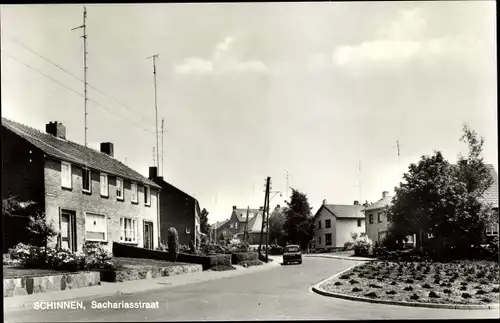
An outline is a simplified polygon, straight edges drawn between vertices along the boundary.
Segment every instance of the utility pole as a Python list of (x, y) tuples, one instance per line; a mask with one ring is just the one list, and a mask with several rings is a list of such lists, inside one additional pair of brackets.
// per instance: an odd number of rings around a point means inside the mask
[(271, 189), (271, 182), (269, 177), (268, 180), (269, 178), (268, 184), (269, 182), (268, 189), (268, 195), (267, 210), (266, 231), (266, 263), (269, 262), (268, 254), (269, 250), (269, 234), (270, 236), (269, 228), (270, 208), (270, 204), (269, 193)]
[(265, 198), (262, 219), (262, 224), (258, 252), (259, 256), (261, 255), (261, 251), (263, 242), (264, 235), (264, 231), (266, 227), (266, 211), (268, 208), (269, 199), (270, 185), (270, 177), (267, 177), (266, 183)]
[(158, 137), (158, 116), (157, 97), (157, 92), (156, 73), (156, 60), (159, 56), (160, 55), (156, 54), (146, 58), (147, 59), (152, 58), (153, 64), (154, 85), (155, 107), (156, 119), (155, 125), (156, 127), (156, 148), (157, 156), (158, 168), (160, 168), (159, 166)]
[(161, 141), (162, 147), (161, 164), (162, 165), (161, 170), (161, 176), (164, 176), (164, 172), (163, 174), (164, 168), (163, 170), (164, 164), (164, 118), (162, 118), (161, 132), (162, 134), (162, 143)]
[(84, 43), (83, 55), (84, 63), (84, 136), (85, 146), (86, 148), (88, 143), (87, 140), (87, 129), (88, 131), (87, 122), (87, 100), (88, 102), (87, 93), (87, 89), (88, 85), (87, 80), (87, 40), (86, 23), (87, 13), (86, 8), (84, 5), (83, 18), (83, 25), (74, 28), (70, 30), (74, 30), (82, 28), (83, 28), (83, 36), (82, 36)]
[(244, 241), (248, 243), (249, 238), (248, 233), (248, 228), (249, 212), (249, 205), (247, 208), (246, 219), (245, 226), (244, 237)]
[(397, 140), (397, 144), (396, 146), (397, 150), (398, 162), (398, 175), (401, 181), (402, 174), (401, 176), (400, 158), (400, 150), (401, 146), (399, 142), (399, 140)]

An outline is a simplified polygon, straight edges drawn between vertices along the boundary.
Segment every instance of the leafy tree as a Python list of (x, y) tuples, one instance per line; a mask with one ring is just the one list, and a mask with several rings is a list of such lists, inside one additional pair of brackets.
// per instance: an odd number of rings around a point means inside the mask
[(284, 228), (289, 242), (300, 245), (304, 249), (305, 249), (314, 236), (314, 220), (311, 213), (311, 209), (306, 195), (292, 188), (292, 194), (290, 202), (286, 201), (287, 205), (285, 212), (285, 219)]
[(33, 235), (32, 240), (33, 238), (33, 244), (37, 246), (42, 246), (46, 248), (50, 239), (58, 235), (58, 232), (55, 227), (52, 221), (48, 220), (44, 212), (37, 212), (34, 216), (30, 216), (29, 219), (28, 228), (29, 232)]
[(208, 223), (208, 215), (209, 213), (204, 207), (200, 215), (200, 231), (205, 234), (209, 234), (210, 230), (210, 226)]
[(459, 157), (459, 165), (453, 165), (446, 161), (439, 150), (432, 156), (422, 156), (418, 164), (410, 164), (408, 173), (404, 174), (405, 183), (400, 183), (400, 186), (395, 188), (396, 193), (393, 199), (393, 203), (387, 210), (387, 215), (392, 224), (390, 231), (392, 238), (401, 241), (408, 235), (417, 233), (417, 247), (422, 251), (424, 247), (424, 234), (431, 233), (435, 238), (431, 240), (434, 251), (444, 254), (452, 249), (468, 255), (471, 245), (477, 246), (483, 240), (485, 220), (491, 215), (491, 207), (481, 202), (481, 196), (491, 183), (491, 176), (480, 157), (484, 139), (478, 139), (475, 132), (464, 126), (464, 136), (460, 139), (469, 143), (469, 159)]
[(271, 215), (270, 219), (269, 220), (269, 235), (270, 241), (278, 244), (281, 245), (285, 243), (285, 232), (284, 227), (286, 219), (284, 212), (279, 211), (275, 211), (275, 213)]

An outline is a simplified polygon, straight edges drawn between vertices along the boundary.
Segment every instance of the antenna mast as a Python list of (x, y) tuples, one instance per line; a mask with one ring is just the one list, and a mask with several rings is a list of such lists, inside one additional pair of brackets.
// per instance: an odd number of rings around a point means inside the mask
[(153, 165), (155, 165), (155, 149), (153, 146)]
[(161, 175), (164, 176), (163, 170), (164, 164), (164, 118), (162, 118), (161, 132), (162, 134), (162, 140), (161, 145), (162, 143), (161, 165)]
[(156, 54), (146, 58), (147, 59), (152, 58), (153, 64), (154, 84), (155, 105), (156, 120), (155, 124), (156, 128), (156, 148), (157, 158), (158, 168), (160, 168), (159, 166), (158, 137), (158, 115), (157, 98), (157, 94), (156, 75), (156, 60), (159, 56), (160, 55)]
[(87, 13), (86, 8), (84, 5), (83, 18), (83, 25), (74, 28), (70, 30), (74, 30), (82, 28), (83, 28), (83, 35), (82, 37), (84, 41), (83, 57), (84, 61), (84, 132), (85, 148), (87, 145), (87, 129), (88, 131), (87, 122), (87, 100), (88, 102), (87, 93), (87, 89), (88, 85), (87, 80), (87, 40), (86, 25), (86, 21)]
[(360, 160), (358, 164), (359, 176), (359, 189), (360, 199), (360, 203), (362, 203), (362, 194), (361, 177), (361, 162)]
[(289, 174), (287, 170), (286, 171), (286, 198), (289, 198), (288, 192), (289, 186)]

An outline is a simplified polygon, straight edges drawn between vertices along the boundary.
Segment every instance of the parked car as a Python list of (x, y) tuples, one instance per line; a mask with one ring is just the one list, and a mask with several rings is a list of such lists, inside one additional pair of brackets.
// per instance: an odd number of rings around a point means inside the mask
[(289, 263), (296, 262), (300, 264), (302, 263), (302, 256), (300, 248), (298, 245), (287, 245), (285, 248), (283, 255), (283, 264), (285, 265)]

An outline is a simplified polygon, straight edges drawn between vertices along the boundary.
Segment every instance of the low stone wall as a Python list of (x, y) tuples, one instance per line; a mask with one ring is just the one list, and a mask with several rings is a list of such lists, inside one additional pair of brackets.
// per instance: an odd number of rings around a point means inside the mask
[(114, 271), (110, 270), (105, 270), (101, 271), (101, 281), (112, 282), (119, 282), (135, 280), (156, 278), (196, 272), (202, 271), (202, 265), (196, 264), (190, 264), (188, 265), (182, 265), (166, 267), (161, 267), (131, 268), (127, 268)]
[(57, 291), (100, 285), (100, 272), (78, 272), (76, 273), (66, 273), (58, 275), (31, 277), (7, 278), (3, 280), (4, 284), (3, 290), (4, 292), (4, 297), (8, 297), (41, 293), (52, 291)]

